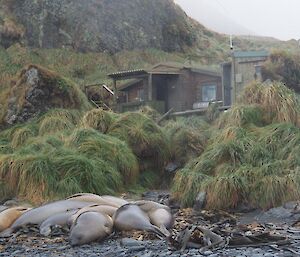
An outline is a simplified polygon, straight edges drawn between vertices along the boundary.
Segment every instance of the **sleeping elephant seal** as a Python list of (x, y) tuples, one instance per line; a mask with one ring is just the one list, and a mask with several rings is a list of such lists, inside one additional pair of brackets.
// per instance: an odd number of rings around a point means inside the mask
[(121, 198), (116, 197), (107, 195), (101, 196), (95, 194), (87, 193), (79, 193), (81, 194), (76, 194), (71, 196), (67, 198), (67, 200), (86, 201), (95, 203), (101, 205), (107, 205), (112, 206), (118, 208), (128, 203), (127, 201)]
[(143, 211), (136, 205), (131, 203), (123, 206), (119, 208), (113, 216), (114, 226), (117, 230), (123, 231), (140, 230), (144, 231), (153, 232), (159, 235), (160, 236), (164, 237), (168, 236), (166, 235), (156, 226), (150, 223), (150, 220), (147, 214)]
[(77, 218), (71, 231), (69, 240), (71, 245), (73, 246), (86, 244), (95, 241), (102, 240), (112, 234), (113, 224), (112, 218), (105, 214), (102, 214), (98, 212), (85, 212), (80, 214)]
[(97, 212), (108, 215), (108, 216), (112, 217), (117, 210), (117, 208), (112, 206), (107, 205), (103, 205), (93, 204), (95, 205), (87, 206), (79, 210), (71, 216), (69, 217), (68, 224), (71, 227), (72, 224), (74, 223), (78, 216), (85, 212)]
[(31, 209), (32, 208), (22, 207), (13, 207), (5, 210), (0, 213), (0, 232), (1, 232), (9, 228), (15, 221), (17, 219), (23, 214)]
[(4, 205), (0, 205), (0, 212), (1, 212), (9, 208), (9, 207)]
[(50, 217), (59, 213), (65, 212), (68, 210), (76, 209), (85, 207), (85, 206), (93, 204), (89, 202), (75, 201), (61, 200), (63, 201), (58, 201), (47, 204), (30, 210), (26, 212), (22, 215), (14, 222), (10, 228), (0, 233), (0, 237), (5, 237), (9, 236), (14, 232), (21, 227), (28, 225), (39, 225), (44, 221)]
[(50, 217), (44, 221), (42, 223), (40, 226), (40, 234), (44, 236), (49, 236), (51, 233), (53, 227), (58, 226), (63, 227), (67, 225), (68, 221), (72, 215), (74, 215), (78, 210), (77, 208), (76, 210), (72, 210), (60, 213), (57, 214)]
[(170, 209), (168, 206), (157, 203), (152, 201), (141, 200), (139, 201), (132, 202), (141, 208), (143, 211), (147, 213), (150, 219), (150, 222), (154, 225), (160, 228), (166, 235), (170, 236), (170, 231), (169, 233), (168, 229), (171, 229), (174, 223), (174, 219)]

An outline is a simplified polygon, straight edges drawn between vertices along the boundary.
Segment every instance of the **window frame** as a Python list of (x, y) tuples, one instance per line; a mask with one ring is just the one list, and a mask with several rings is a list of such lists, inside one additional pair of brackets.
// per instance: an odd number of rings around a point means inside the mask
[[(209, 102), (216, 101), (217, 99), (217, 83), (208, 83), (204, 84), (200, 86), (201, 88), (201, 101), (204, 102)], [(210, 87), (214, 87), (214, 99), (206, 100), (204, 98), (205, 92), (206, 94), (205, 90), (208, 90), (206, 89)]]

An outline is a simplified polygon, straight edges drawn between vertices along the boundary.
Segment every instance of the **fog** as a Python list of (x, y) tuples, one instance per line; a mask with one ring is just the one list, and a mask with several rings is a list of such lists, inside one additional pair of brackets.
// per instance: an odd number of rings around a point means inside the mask
[(300, 39), (300, 0), (175, 0), (175, 2), (181, 6), (187, 14), (207, 27), (219, 32), (229, 34), (257, 35), (274, 37), (283, 40), (296, 39)]

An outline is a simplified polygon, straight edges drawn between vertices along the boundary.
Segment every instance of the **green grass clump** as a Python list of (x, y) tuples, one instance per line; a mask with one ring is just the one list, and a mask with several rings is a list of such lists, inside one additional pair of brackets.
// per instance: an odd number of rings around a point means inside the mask
[(200, 155), (204, 150), (206, 146), (208, 139), (208, 135), (207, 128), (199, 126), (200, 127), (195, 127), (187, 125), (185, 121), (186, 119), (182, 119), (178, 121), (171, 121), (166, 124), (163, 128), (168, 140), (170, 147), (171, 159), (177, 163), (182, 166), (190, 160)]
[(264, 83), (254, 82), (246, 87), (239, 100), (239, 102), (245, 104), (250, 105), (254, 104), (259, 106), (262, 110), (263, 118), (266, 124), (275, 123), (285, 122), (290, 123), (297, 125), (299, 117), (299, 103), (294, 91), (288, 88), (280, 82)]
[(153, 165), (152, 170), (157, 170), (158, 172), (162, 170), (164, 163), (168, 160), (169, 156), (169, 151), (166, 137), (160, 127), (152, 120), (146, 116), (140, 113), (127, 113), (123, 115), (113, 123), (108, 132), (109, 135), (118, 138), (123, 141), (124, 141), (129, 145), (133, 152), (138, 158), (140, 163), (145, 159), (151, 159)]
[(74, 131), (67, 140), (67, 144), (77, 150), (79, 153), (94, 159), (100, 159), (104, 160), (109, 163), (123, 176), (124, 182), (127, 185), (134, 183), (137, 179), (139, 174), (139, 169), (137, 160), (131, 149), (127, 145), (126, 143), (118, 139), (111, 136), (102, 134), (95, 130), (90, 128), (88, 129), (83, 128)]
[(94, 109), (92, 110), (87, 112), (83, 117), (81, 122), (83, 127), (90, 128), (92, 128), (101, 132), (102, 133), (106, 133), (113, 122), (118, 118), (118, 114), (108, 111), (106, 111), (102, 109)]
[(21, 146), (26, 143), (26, 141), (32, 137), (35, 137), (37, 134), (37, 127), (33, 124), (32, 124), (19, 128), (17, 128), (14, 132), (11, 137), (11, 145), (13, 148), (17, 148)]
[(263, 124), (263, 118), (262, 120), (263, 114), (262, 109), (257, 105), (235, 105), (228, 111), (222, 114), (218, 120), (217, 121), (217, 127), (222, 128), (230, 126), (245, 126), (249, 124), (253, 124), (257, 126), (262, 126)]
[(39, 131), (39, 135), (44, 135), (48, 134), (55, 133), (66, 130), (70, 130), (74, 128), (74, 124), (73, 124), (69, 121), (64, 119), (57, 116), (58, 117), (48, 117), (44, 118), (40, 124)]
[(157, 121), (161, 118), (161, 114), (156, 110), (148, 106), (144, 106), (140, 108), (139, 111), (140, 112), (145, 115), (152, 119), (152, 120)]
[(59, 173), (61, 178), (59, 179), (58, 186), (58, 192), (62, 195), (66, 196), (78, 192), (92, 192), (98, 194), (111, 194), (122, 189), (122, 181), (121, 174), (117, 172), (114, 168), (110, 163), (100, 159), (96, 160), (79, 154), (75, 151), (66, 150), (62, 149), (62, 150), (55, 152), (53, 158), (53, 163)]
[(259, 84), (255, 83), (246, 88), (242, 96), (243, 102), (236, 105), (226, 113), (222, 114), (216, 125), (218, 129), (213, 129), (207, 146), (201, 155), (187, 163), (184, 168), (176, 174), (172, 186), (174, 195), (185, 206), (191, 206), (199, 192), (205, 191), (207, 196), (207, 208), (214, 209), (223, 209), (234, 208), (243, 203), (254, 207), (269, 208), (280, 205), (287, 201), (298, 200), (300, 196), (300, 189), (299, 170), (300, 160), (299, 156), (300, 130), (297, 126), (297, 118), (299, 114), (299, 107), (294, 94), (288, 89), (279, 83), (267, 84)]

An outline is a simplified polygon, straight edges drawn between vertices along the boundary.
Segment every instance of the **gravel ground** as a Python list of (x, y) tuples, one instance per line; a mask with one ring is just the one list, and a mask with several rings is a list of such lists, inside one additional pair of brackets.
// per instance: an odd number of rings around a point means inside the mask
[[(201, 254), (198, 249), (188, 249), (182, 252), (174, 249), (166, 240), (158, 240), (152, 235), (145, 233), (119, 233), (102, 242), (76, 247), (71, 247), (68, 242), (68, 231), (56, 230), (51, 237), (41, 237), (38, 232), (38, 228), (27, 228), (23, 229), (10, 238), (0, 238), (0, 256), (31, 257), (48, 257), (53, 256), (76, 257), (93, 257), (97, 256), (112, 257), (116, 256), (133, 257), (161, 257), (165, 256), (176, 257), (180, 256), (187, 257), (191, 256), (228, 257), (261, 257), (266, 256), (289, 257), (300, 256), (300, 228), (287, 225), (274, 225), (273, 221), (278, 221), (287, 224), (291, 224), (300, 217), (291, 215), (290, 209), (283, 209), (280, 207), (259, 215), (255, 212), (244, 215), (240, 220), (246, 223), (265, 221), (272, 221), (273, 230), (280, 234), (288, 237), (292, 241), (290, 245), (281, 246), (273, 245), (258, 247), (225, 248), (218, 250), (207, 251)], [(189, 209), (183, 210), (173, 210), (176, 218), (173, 232), (175, 233), (181, 230), (187, 224), (195, 224), (199, 220), (198, 215), (194, 217)], [(150, 200), (161, 201), (169, 192), (149, 192), (144, 198)], [(205, 218), (205, 223), (210, 221)], [(206, 215), (205, 217), (214, 217)], [(216, 223), (219, 219), (212, 223)], [(291, 208), (294, 208), (294, 203)]]
[[(207, 251), (202, 254), (200, 254), (198, 249), (188, 249), (182, 252), (173, 250), (165, 240), (150, 240), (140, 241), (130, 238), (121, 238), (117, 235), (100, 243), (95, 243), (78, 247), (71, 247), (68, 243), (67, 237), (64, 235), (60, 235), (49, 238), (40, 237), (37, 232), (29, 232), (29, 234), (21, 234), (15, 237), (6, 239), (0, 239), (0, 256), (10, 256), (21, 257), (25, 256), (40, 257), (61, 256), (70, 257), (74, 256), (83, 257), (88, 256), (92, 257), (99, 256), (111, 257), (118, 256), (130, 257), (134, 256), (143, 257), (159, 257), (168, 256), (172, 257), (185, 256), (205, 256), (214, 257), (221, 256), (225, 257), (229, 256), (242, 257), (253, 257), (274, 256), (283, 257), (300, 256), (300, 239), (293, 239), (291, 245), (283, 247), (278, 247), (272, 244), (272, 248), (266, 246), (259, 248), (246, 247), (231, 249), (223, 249), (215, 251)], [(297, 237), (294, 233), (289, 236)], [(290, 252), (292, 248), (294, 252), (295, 253)]]

